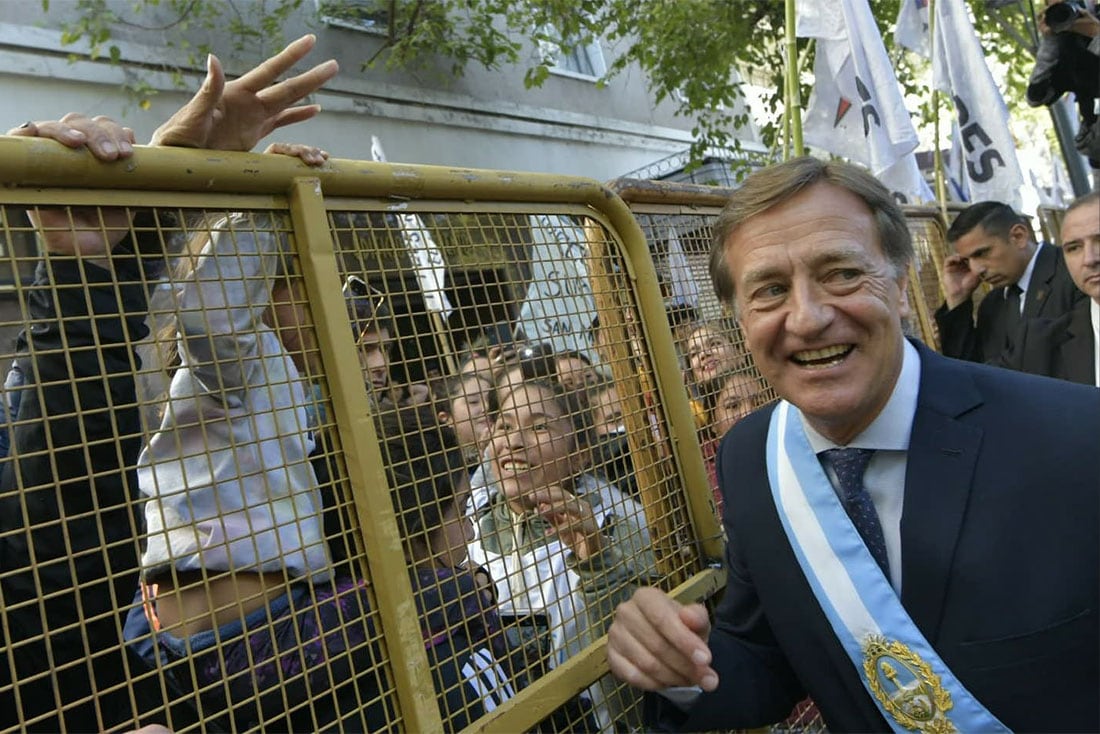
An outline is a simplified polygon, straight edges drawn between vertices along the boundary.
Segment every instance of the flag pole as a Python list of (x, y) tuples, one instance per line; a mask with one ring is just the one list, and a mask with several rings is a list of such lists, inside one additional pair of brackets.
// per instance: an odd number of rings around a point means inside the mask
[(802, 135), (801, 104), (798, 83), (798, 65), (795, 26), (795, 0), (786, 0), (785, 13), (786, 54), (787, 58), (786, 69), (787, 103), (787, 111), (791, 132), (792, 156), (801, 156), (805, 154)]
[(785, 79), (784, 86), (784, 112), (782, 120), (783, 126), (783, 142), (782, 159), (785, 161), (791, 159), (792, 143), (792, 124), (791, 120), (793, 107), (791, 99), (789, 79)]
[[(942, 149), (940, 142), (940, 93), (935, 81), (933, 72), (932, 97), (932, 111), (934, 134), (934, 180), (936, 188), (936, 195), (939, 201), (941, 215), (946, 225), (947, 219), (947, 196)], [(928, 16), (933, 65), (935, 65), (937, 40), (935, 24), (935, 0), (928, 0)]]

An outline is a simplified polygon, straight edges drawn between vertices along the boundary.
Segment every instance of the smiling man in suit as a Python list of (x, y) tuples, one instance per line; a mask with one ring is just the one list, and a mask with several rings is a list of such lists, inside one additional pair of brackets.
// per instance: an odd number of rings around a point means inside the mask
[[(960, 212), (948, 230), (947, 238), (956, 252), (945, 259), (941, 278), (946, 300), (934, 315), (939, 329), (942, 353), (947, 356), (978, 362), (995, 360), (1003, 352), (1022, 321), (1038, 317), (1055, 318), (1072, 310), (1084, 297), (1074, 285), (1056, 247), (1035, 243), (1028, 221), (1006, 204), (989, 201), (975, 204)], [(978, 307), (976, 321), (973, 315), (973, 293), (983, 281), (991, 288)]]
[(1062, 227), (1062, 252), (1067, 269), (1076, 287), (1086, 296), (1070, 311), (1054, 319), (1029, 319), (1022, 324), (1011, 338), (1008, 350), (994, 363), (1018, 370), (1100, 387), (1100, 283), (1100, 190), (1079, 198), (1067, 208)]
[(656, 588), (642, 588), (618, 608), (608, 638), (608, 662), (617, 677), (647, 691), (648, 724), (655, 729), (704, 730), (756, 727), (780, 720), (808, 693), (832, 731), (1100, 731), (1100, 451), (1100, 390), (943, 357), (902, 335), (912, 245), (903, 215), (886, 189), (862, 168), (804, 157), (752, 174), (732, 196), (716, 223), (710, 270), (718, 297), (734, 307), (756, 366), (784, 400), (744, 418), (726, 434), (716, 461), (725, 507), (727, 585), (712, 625), (704, 605), (683, 605)]

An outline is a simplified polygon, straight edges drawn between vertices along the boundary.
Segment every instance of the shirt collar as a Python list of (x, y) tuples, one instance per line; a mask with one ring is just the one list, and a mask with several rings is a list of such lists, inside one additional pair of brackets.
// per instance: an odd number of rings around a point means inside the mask
[(1036, 247), (1025, 270), (1016, 283), (1021, 291), (1021, 310), (1023, 305), (1037, 259), (1039, 252), (1044, 245), (1040, 242)]
[(1094, 355), (1094, 384), (1100, 388), (1100, 301), (1093, 299), (1090, 303), (1090, 308), (1091, 324), (1094, 338), (1093, 345), (1095, 350)]
[[(887, 403), (868, 427), (848, 443), (846, 447), (886, 450), (907, 450), (916, 410), (920, 379), (920, 357), (915, 347), (907, 340), (903, 340), (903, 361), (900, 373)], [(815, 453), (841, 447), (814, 430), (800, 413), (806, 435)]]

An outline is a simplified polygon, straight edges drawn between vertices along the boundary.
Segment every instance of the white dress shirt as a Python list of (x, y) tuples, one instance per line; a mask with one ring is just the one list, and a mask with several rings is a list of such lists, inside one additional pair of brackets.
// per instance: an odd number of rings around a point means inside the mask
[[(1020, 278), (1015, 283), (1021, 291), (1019, 303), (1020, 314), (1022, 315), (1026, 300), (1028, 289), (1037, 259), (1039, 252), (1045, 245), (1041, 243), (1036, 247), (1028, 264)], [(1003, 291), (1006, 298), (1008, 294), (1007, 286)]]
[[(916, 349), (907, 340), (903, 342), (903, 361), (901, 371), (886, 405), (868, 427), (845, 447), (876, 449), (864, 474), (864, 484), (874, 504), (882, 526), (890, 569), (890, 582), (896, 593), (901, 594), (901, 547), (900, 524), (903, 507), (907, 454), (918, 397), (920, 376), (920, 358)], [(698, 685), (663, 689), (657, 692), (682, 710), (688, 710), (703, 691)], [(844, 448), (824, 437), (807, 424), (802, 417), (803, 426), (812, 449), (817, 453), (834, 448)], [(831, 475), (831, 467), (825, 462), (825, 470), (836, 488), (835, 477)]]
[(1094, 384), (1100, 388), (1100, 301), (1093, 299), (1090, 304), (1091, 324), (1093, 333), (1094, 345)]
[[(1020, 315), (1022, 316), (1024, 312), (1024, 305), (1027, 301), (1027, 286), (1031, 285), (1031, 276), (1035, 271), (1035, 261), (1038, 260), (1038, 252), (1047, 246), (1041, 242), (1032, 254), (1032, 259), (1028, 261), (1023, 274), (1015, 284), (1020, 286)], [(1008, 299), (1010, 286), (1005, 286), (1004, 291), (1004, 297)]]
[[(864, 485), (873, 502), (883, 530), (890, 570), (891, 585), (900, 596), (901, 589), (901, 544), (900, 527), (903, 505), (908, 446), (917, 403), (920, 375), (920, 360), (918, 352), (909, 342), (904, 341), (902, 368), (888, 402), (869, 426), (845, 446), (839, 446), (817, 432), (802, 418), (803, 426), (810, 444), (815, 453), (835, 448), (863, 448), (875, 450), (864, 474)], [(824, 469), (836, 486), (831, 467), (826, 464)]]

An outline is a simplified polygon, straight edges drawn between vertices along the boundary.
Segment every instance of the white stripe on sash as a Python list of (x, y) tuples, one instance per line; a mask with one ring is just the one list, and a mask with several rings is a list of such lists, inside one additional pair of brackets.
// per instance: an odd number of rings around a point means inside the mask
[(895, 731), (961, 731), (1008, 732), (1007, 728), (980, 704), (953, 675), (910, 618), (886, 576), (874, 560), (842, 506), (804, 432), (798, 411), (784, 400), (773, 411), (767, 442), (767, 463), (769, 479), (780, 518), (792, 548), (818, 602), (865, 685)]

